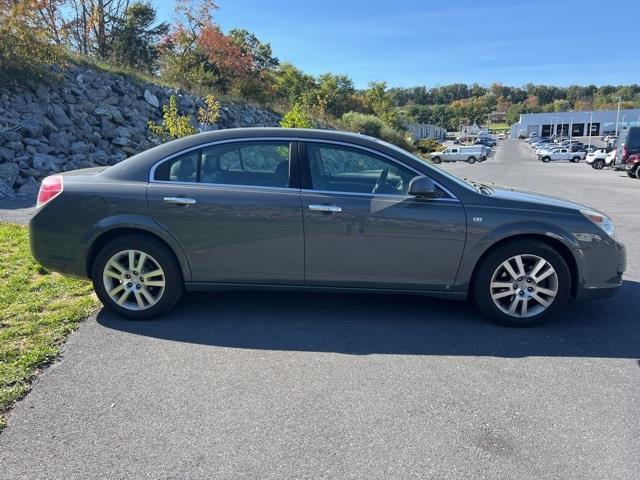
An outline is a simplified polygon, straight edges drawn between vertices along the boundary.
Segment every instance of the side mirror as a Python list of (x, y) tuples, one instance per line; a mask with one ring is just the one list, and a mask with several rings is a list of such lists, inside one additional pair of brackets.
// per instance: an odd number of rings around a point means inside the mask
[(409, 187), (409, 195), (421, 198), (436, 198), (440, 197), (441, 193), (431, 178), (424, 176), (418, 176), (413, 178), (410, 182)]

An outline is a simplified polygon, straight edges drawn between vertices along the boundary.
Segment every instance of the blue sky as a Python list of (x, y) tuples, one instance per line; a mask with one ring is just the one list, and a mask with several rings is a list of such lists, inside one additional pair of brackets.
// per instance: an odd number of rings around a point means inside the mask
[[(430, 0), (350, 1), (219, 0), (217, 19), (225, 31), (237, 27), (254, 32), (262, 41), (270, 42), (277, 57), (315, 75), (326, 72), (343, 73), (351, 77), (359, 89), (374, 80), (386, 81), (390, 86), (441, 85), (458, 82), (488, 85), (494, 81), (518, 87), (528, 82), (564, 86), (572, 84), (589, 85), (640, 83), (640, 37), (638, 26), (640, 15), (640, 0), (618, 0), (612, 3), (589, 0), (505, 0), (471, 1)], [(173, 2), (157, 2), (161, 16), (169, 21), (172, 17)]]

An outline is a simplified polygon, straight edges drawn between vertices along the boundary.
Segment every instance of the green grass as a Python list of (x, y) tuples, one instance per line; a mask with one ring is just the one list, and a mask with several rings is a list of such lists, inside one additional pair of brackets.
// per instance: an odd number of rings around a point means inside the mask
[(77, 328), (80, 322), (96, 310), (98, 303), (89, 282), (64, 277), (47, 271), (36, 263), (29, 252), (27, 228), (19, 226), (0, 223), (0, 313), (0, 430), (7, 424), (2, 414), (29, 390), (31, 382), (40, 369), (53, 361), (60, 352), (60, 347), (66, 336)]

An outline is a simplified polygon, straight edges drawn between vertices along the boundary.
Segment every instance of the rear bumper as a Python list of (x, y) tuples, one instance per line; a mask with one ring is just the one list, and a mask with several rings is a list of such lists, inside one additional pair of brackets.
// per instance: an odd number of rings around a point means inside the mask
[(58, 220), (56, 216), (47, 211), (52, 205), (45, 205), (31, 219), (29, 225), (29, 236), (31, 253), (37, 262), (48, 270), (79, 278), (87, 278), (86, 263), (86, 246), (77, 243), (74, 239), (81, 237), (81, 232), (77, 232), (70, 226)]

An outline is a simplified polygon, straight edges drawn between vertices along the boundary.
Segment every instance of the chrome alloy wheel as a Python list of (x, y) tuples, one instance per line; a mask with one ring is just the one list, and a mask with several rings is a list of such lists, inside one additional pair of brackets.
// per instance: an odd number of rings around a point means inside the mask
[(491, 296), (494, 303), (501, 311), (510, 316), (518, 318), (526, 318), (535, 316), (545, 311), (553, 302), (558, 292), (558, 276), (552, 265), (546, 260), (538, 256), (529, 254), (523, 254), (514, 256), (501, 263), (495, 271), (492, 277), (490, 287)]
[(135, 250), (125, 250), (117, 253), (110, 258), (105, 265), (103, 272), (103, 280), (105, 289), (112, 301), (126, 309), (133, 310), (145, 310), (157, 304), (165, 291), (165, 274), (158, 262), (151, 256), (141, 251)]

